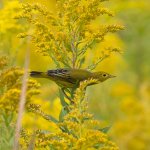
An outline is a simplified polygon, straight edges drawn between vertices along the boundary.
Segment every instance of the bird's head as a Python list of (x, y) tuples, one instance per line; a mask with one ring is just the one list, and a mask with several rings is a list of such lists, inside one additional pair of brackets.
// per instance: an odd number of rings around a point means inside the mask
[(94, 75), (97, 80), (101, 82), (102, 82), (110, 78), (113, 78), (117, 76), (115, 76), (105, 72), (95, 72)]

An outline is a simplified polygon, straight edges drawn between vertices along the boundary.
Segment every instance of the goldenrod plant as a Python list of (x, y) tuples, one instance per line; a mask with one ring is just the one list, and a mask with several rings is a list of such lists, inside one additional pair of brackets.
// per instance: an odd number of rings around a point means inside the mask
[[(116, 24), (100, 24), (96, 27), (91, 26), (93, 21), (100, 16), (105, 15), (113, 16), (113, 12), (106, 8), (102, 7), (102, 3), (106, 0), (98, 1), (99, 0), (86, 1), (76, 0), (62, 1), (61, 0), (56, 2), (56, 13), (53, 13), (45, 8), (46, 7), (36, 4), (23, 4), (22, 13), (15, 18), (26, 18), (28, 22), (32, 25), (33, 31), (28, 32), (19, 34), (18, 37), (24, 38), (26, 36), (32, 36), (32, 41), (37, 48), (35, 50), (45, 56), (49, 56), (54, 62), (57, 68), (63, 67), (74, 68), (81, 68), (84, 62), (85, 58), (85, 54), (88, 50), (92, 50), (93, 46), (103, 41), (105, 36), (109, 33), (118, 31), (124, 29), (124, 27), (120, 25)], [(100, 61), (109, 56), (113, 52), (120, 52), (120, 49), (116, 47), (109, 47), (109, 43), (105, 49), (105, 51), (100, 49), (100, 53), (103, 53), (103, 56), (99, 58), (95, 64), (91, 64), (89, 67), (87, 66), (88, 69), (94, 69)]]
[[(106, 8), (101, 6), (102, 1), (95, 1), (97, 0), (89, 2), (85, 1), (57, 1), (56, 6), (57, 13), (55, 15), (49, 11), (43, 6), (36, 4), (23, 4), (22, 13), (15, 18), (26, 18), (28, 22), (32, 25), (33, 31), (27, 31), (29, 32), (19, 34), (18, 37), (22, 38), (27, 36), (31, 36), (33, 42), (37, 48), (36, 51), (40, 53), (45, 56), (50, 56), (54, 62), (57, 68), (65, 67), (75, 69), (81, 68), (85, 60), (85, 53), (95, 45), (103, 41), (105, 36), (110, 32), (115, 32), (119, 30), (124, 29), (124, 27), (120, 25), (110, 24), (100, 24), (96, 27), (93, 27), (91, 22), (101, 15), (105, 14), (113, 17), (113, 12), (112, 12)], [(120, 49), (115, 47), (110, 47), (109, 45), (102, 51), (101, 49), (100, 53), (102, 53), (101, 57), (93, 64), (87, 67), (88, 70), (92, 70), (103, 60), (109, 56), (113, 52), (120, 52)], [(60, 84), (60, 82), (67, 85), (70, 84), (65, 81), (55, 76), (54, 80), (56, 77), (58, 81), (56, 83)], [(78, 71), (78, 77), (83, 78), (79, 76), (87, 74), (80, 71)], [(36, 77), (36, 72), (32, 72), (32, 76), (34, 74)]]
[[(88, 108), (86, 99), (84, 101), (85, 95), (84, 90), (88, 84), (89, 84), (96, 81), (93, 80), (88, 80), (90, 81), (85, 81), (80, 83), (80, 87), (77, 89), (73, 100), (74, 104), (67, 107), (64, 107), (62, 110), (63, 113), (60, 114), (59, 120), (56, 120), (48, 115), (47, 115), (41, 110), (39, 106), (32, 104), (28, 107), (29, 111), (33, 112), (41, 116), (50, 121), (53, 121), (56, 125), (57, 123), (57, 132), (52, 133), (48, 131), (37, 130), (34, 135), (36, 136), (35, 147), (37, 149), (43, 148), (48, 149), (101, 149), (112, 149), (116, 150), (119, 148), (112, 142), (111, 142), (105, 132), (107, 132), (108, 128), (109, 127), (103, 128), (101, 128), (101, 123), (97, 120), (93, 119), (93, 115), (87, 112), (87, 108)], [(22, 132), (22, 136), (25, 142), (22, 143), (27, 143), (27, 146), (30, 142), (30, 139), (31, 135), (24, 130)]]

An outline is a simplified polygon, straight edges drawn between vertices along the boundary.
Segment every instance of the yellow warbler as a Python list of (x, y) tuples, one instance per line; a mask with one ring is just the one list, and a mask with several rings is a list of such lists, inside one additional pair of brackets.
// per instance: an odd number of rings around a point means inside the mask
[(64, 88), (75, 88), (73, 87), (78, 86), (80, 81), (82, 81), (90, 79), (95, 79), (98, 81), (89, 85), (91, 85), (99, 83), (104, 81), (110, 78), (116, 77), (108, 73), (100, 71), (98, 72), (92, 72), (82, 69), (57, 69), (55, 70), (48, 70), (47, 72), (31, 71), (30, 74), (31, 77), (42, 78), (47, 78), (53, 81), (61, 87)]

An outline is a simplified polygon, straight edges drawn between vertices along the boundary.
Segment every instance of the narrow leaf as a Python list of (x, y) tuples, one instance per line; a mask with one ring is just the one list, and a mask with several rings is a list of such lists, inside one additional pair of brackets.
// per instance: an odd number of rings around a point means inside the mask
[(64, 106), (61, 111), (59, 116), (59, 120), (60, 122), (63, 121), (64, 117), (68, 112), (66, 108)]
[(53, 117), (49, 115), (46, 114), (43, 116), (46, 120), (51, 121), (55, 123), (58, 123), (58, 120)]
[(64, 107), (68, 105), (65, 101), (63, 92), (59, 89), (60, 101), (62, 106)]
[(109, 126), (101, 129), (97, 129), (100, 131), (104, 133), (107, 133), (111, 127), (112, 126)]

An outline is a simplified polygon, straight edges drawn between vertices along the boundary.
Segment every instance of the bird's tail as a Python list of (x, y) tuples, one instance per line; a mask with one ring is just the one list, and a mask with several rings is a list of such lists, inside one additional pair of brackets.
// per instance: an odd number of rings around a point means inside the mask
[(45, 78), (46, 77), (46, 73), (44, 72), (32, 71), (31, 70), (30, 75), (31, 77), (40, 78)]

